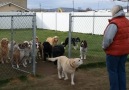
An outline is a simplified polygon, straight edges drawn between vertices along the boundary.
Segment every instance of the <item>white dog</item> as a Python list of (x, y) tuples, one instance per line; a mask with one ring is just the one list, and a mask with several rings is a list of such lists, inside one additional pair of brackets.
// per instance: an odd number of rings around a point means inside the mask
[(56, 61), (57, 59), (57, 62), (58, 76), (60, 80), (63, 76), (65, 81), (66, 80), (68, 79), (67, 73), (70, 73), (71, 75), (71, 85), (72, 85), (76, 84), (74, 82), (74, 75), (77, 67), (79, 67), (82, 63), (83, 65), (83, 61), (79, 58), (68, 58), (65, 56), (58, 56), (60, 57), (51, 58), (47, 58), (47, 60), (52, 61)]

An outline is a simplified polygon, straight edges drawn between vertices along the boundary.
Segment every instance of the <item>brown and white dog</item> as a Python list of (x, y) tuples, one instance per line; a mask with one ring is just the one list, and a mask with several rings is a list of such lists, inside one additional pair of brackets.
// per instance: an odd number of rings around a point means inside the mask
[(22, 64), (25, 68), (27, 64), (27, 60), (31, 59), (30, 58), (30, 52), (31, 50), (30, 49), (29, 42), (25, 41), (24, 43), (14, 45), (13, 52), (13, 58), (12, 59), (16, 65), (16, 66), (18, 69), (20, 64), (21, 65)]
[(0, 60), (2, 63), (6, 63), (4, 62), (8, 63), (8, 54), (9, 50), (8, 45), (9, 42), (7, 38), (2, 38), (2, 40), (0, 42)]
[(86, 40), (82, 40), (80, 44), (80, 55), (81, 59), (86, 59), (87, 47), (87, 41)]
[(68, 79), (67, 73), (70, 73), (71, 75), (71, 85), (75, 85), (74, 80), (74, 75), (77, 68), (82, 64), (83, 64), (83, 60), (82, 60), (79, 58), (68, 58), (65, 56), (58, 56), (60, 57), (51, 58), (47, 58), (47, 60), (52, 61), (56, 61), (57, 59), (57, 65), (58, 73), (58, 77), (60, 80), (63, 76), (65, 81), (66, 80)]
[[(35, 45), (35, 52), (33, 52), (33, 41), (32, 39), (29, 43), (30, 45), (30, 55), (31, 59), (29, 61), (30, 64), (32, 61), (32, 57), (34, 53), (35, 55), (35, 59), (39, 58), (40, 60), (42, 57), (42, 47), (40, 42), (36, 42), (34, 45)], [(37, 63), (36, 60), (35, 63)]]

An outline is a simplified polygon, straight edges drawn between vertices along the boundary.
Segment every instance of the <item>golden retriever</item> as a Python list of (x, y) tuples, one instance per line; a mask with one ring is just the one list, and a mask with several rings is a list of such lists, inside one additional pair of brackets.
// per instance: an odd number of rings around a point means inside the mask
[(58, 41), (58, 36), (53, 36), (55, 37), (49, 37), (45, 40), (48, 42), (53, 46), (57, 45)]
[(7, 38), (2, 38), (2, 40), (0, 42), (0, 60), (2, 63), (6, 63), (4, 62), (8, 63), (8, 54), (9, 50), (8, 45), (9, 42)]
[(70, 73), (71, 75), (71, 85), (75, 85), (74, 80), (74, 75), (77, 67), (79, 67), (82, 63), (83, 65), (83, 60), (82, 60), (79, 58), (68, 58), (65, 56), (58, 56), (60, 57), (51, 58), (47, 58), (48, 61), (56, 61), (57, 59), (57, 65), (58, 73), (58, 77), (60, 80), (63, 76), (65, 81), (66, 80), (68, 79), (67, 73)]

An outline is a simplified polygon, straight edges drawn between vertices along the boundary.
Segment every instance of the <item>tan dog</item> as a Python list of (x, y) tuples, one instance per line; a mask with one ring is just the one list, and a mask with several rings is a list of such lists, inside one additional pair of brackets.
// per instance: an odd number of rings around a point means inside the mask
[(9, 51), (8, 44), (9, 42), (7, 38), (2, 38), (2, 40), (0, 42), (0, 60), (2, 63), (6, 63), (4, 62), (8, 63), (8, 55)]
[[(58, 76), (60, 80), (63, 76), (65, 81), (66, 80), (68, 79), (67, 73), (70, 73), (71, 75), (71, 85), (72, 85), (76, 84), (74, 82), (74, 75), (77, 67), (79, 67), (82, 63), (83, 65), (83, 61), (79, 58), (68, 58), (65, 56), (58, 56), (60, 57), (52, 58), (47, 58), (47, 60), (52, 61), (56, 61), (57, 59), (57, 62)], [(61, 74), (62, 72), (62, 76)]]
[(45, 40), (48, 42), (53, 46), (57, 45), (58, 41), (58, 36), (53, 36), (55, 37), (49, 37)]

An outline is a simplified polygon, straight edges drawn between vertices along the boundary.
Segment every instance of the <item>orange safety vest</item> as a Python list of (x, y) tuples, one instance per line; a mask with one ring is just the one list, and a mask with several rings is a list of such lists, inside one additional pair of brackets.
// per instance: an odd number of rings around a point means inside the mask
[(126, 17), (122, 16), (121, 17), (117, 17), (110, 20), (109, 23), (110, 24), (116, 24), (118, 29), (118, 30), (113, 40), (113, 41), (109, 47), (105, 50), (106, 52), (106, 54), (117, 56), (122, 55), (129, 54), (129, 21)]

